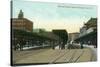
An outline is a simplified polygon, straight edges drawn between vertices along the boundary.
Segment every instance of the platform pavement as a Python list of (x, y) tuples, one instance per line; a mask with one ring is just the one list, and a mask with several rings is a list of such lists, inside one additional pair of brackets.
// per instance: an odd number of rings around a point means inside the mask
[(24, 52), (26, 51), (18, 52), (14, 52), (16, 53), (14, 59), (13, 57), (14, 63), (15, 64), (20, 64), (23, 63), (21, 64), (25, 63), (23, 64), (28, 63), (30, 64), (31, 63), (35, 64), (42, 63), (51, 63), (49, 64), (56, 63), (67, 63), (78, 62), (82, 62), (95, 61), (95, 59), (93, 60), (90, 59), (96, 57), (94, 56), (93, 55), (92, 50), (89, 48), (85, 48), (83, 49), (66, 49), (62, 50), (56, 49), (55, 50), (51, 49), (47, 49), (35, 50), (28, 51)]

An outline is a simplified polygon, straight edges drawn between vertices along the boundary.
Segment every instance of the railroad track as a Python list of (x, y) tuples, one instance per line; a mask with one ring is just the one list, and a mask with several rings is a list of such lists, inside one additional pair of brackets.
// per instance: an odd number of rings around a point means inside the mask
[[(77, 62), (78, 59), (83, 55), (84, 52), (84, 50), (80, 49), (79, 50), (75, 50), (71, 57), (67, 63)], [(74, 49), (77, 49), (78, 47), (81, 47), (77, 45), (77, 46), (76, 45), (72, 45)], [(79, 55), (78, 55), (79, 52)], [(80, 50), (80, 51), (79, 51)], [(67, 58), (66, 59), (67, 59)]]
[(84, 51), (82, 51), (82, 53), (78, 56), (74, 62), (78, 62), (76, 61), (83, 55)]
[[(52, 64), (56, 63), (56, 61), (62, 57), (70, 51), (68, 50), (69, 51), (65, 52), (57, 57), (52, 61), (49, 63), (51, 64), (54, 63)], [(61, 50), (60, 53), (62, 52)]]
[(72, 55), (70, 59), (68, 59), (70, 60), (66, 62), (68, 63), (72, 62), (73, 59), (77, 51), (78, 50), (75, 50)]
[[(65, 53), (57, 57), (57, 58), (52, 61), (51, 63), (71, 63), (71, 62), (77, 62), (78, 59), (83, 55), (84, 52), (84, 50), (81, 49), (77, 50), (77, 47), (76, 46), (72, 46), (75, 50), (74, 51), (71, 51), (71, 49), (69, 49), (69, 51), (67, 53)], [(59, 59), (61, 59), (63, 57), (65, 58), (63, 59), (64, 61), (60, 61)], [(68, 54), (72, 53), (71, 56), (68, 56)], [(58, 60), (59, 62), (57, 62)], [(77, 54), (79, 54), (77, 55)], [(80, 51), (79, 51), (80, 50)], [(65, 56), (65, 57), (64, 57)]]
[[(25, 60), (31, 61), (32, 63), (37, 63), (38, 64), (38, 63), (41, 63), (42, 64), (42, 63), (48, 63), (48, 64), (56, 64), (56, 63), (72, 63), (72, 62), (78, 62), (79, 59), (80, 59), (81, 56), (83, 56), (84, 53), (85, 52), (84, 49), (77, 49), (77, 46), (72, 46), (74, 49), (65, 49), (65, 50), (52, 50), (50, 49), (49, 51), (46, 50), (46, 51), (45, 50), (43, 52), (41, 51), (39, 53), (37, 53), (33, 56), (33, 53), (31, 54), (30, 52), (27, 56), (24, 56), (24, 58), (26, 58)], [(17, 63), (19, 61), (21, 62), (20, 60), (22, 60), (23, 58), (20, 59), (18, 59)], [(38, 57), (40, 57), (40, 56), (43, 57), (43, 58), (40, 58), (40, 60), (38, 59)], [(32, 61), (30, 59), (28, 59), (28, 56), (29, 58), (32, 58)], [(35, 60), (38, 60), (37, 62)], [(45, 56), (44, 58), (43, 56)], [(37, 57), (37, 59), (35, 57)], [(27, 62), (27, 61), (24, 61)], [(22, 62), (24, 62), (22, 61)], [(49, 53), (50, 52), (50, 53)]]

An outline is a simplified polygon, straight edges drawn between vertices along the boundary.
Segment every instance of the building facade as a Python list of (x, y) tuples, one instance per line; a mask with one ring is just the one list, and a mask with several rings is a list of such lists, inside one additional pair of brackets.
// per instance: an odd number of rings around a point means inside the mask
[(25, 30), (23, 31), (32, 32), (33, 30), (33, 22), (25, 18), (24, 19), (24, 15), (21, 9), (18, 16), (18, 18), (13, 18), (11, 19), (12, 23), (12, 29)]
[(97, 18), (90, 18), (84, 25), (80, 30), (80, 32), (79, 39), (78, 37), (75, 41), (85, 44), (90, 45), (95, 45), (93, 46), (97, 47)]
[(77, 32), (73, 33), (69, 33), (68, 36), (68, 42), (74, 41), (75, 39), (79, 37), (79, 33)]

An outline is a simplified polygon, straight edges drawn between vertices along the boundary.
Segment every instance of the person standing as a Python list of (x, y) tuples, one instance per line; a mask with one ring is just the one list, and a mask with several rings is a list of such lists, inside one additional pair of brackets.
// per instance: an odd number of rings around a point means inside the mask
[(83, 42), (80, 42), (81, 48), (82, 50), (83, 48)]

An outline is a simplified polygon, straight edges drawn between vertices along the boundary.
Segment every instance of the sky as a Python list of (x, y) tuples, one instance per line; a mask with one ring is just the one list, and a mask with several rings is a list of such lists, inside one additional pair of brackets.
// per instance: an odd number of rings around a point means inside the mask
[(69, 32), (67, 33), (79, 32), (80, 28), (84, 25), (82, 24), (86, 23), (91, 17), (96, 18), (97, 16), (97, 6), (93, 5), (81, 5), (73, 4), (61, 3), (57, 3), (41, 2), (27, 1), (17, 0), (13, 0), (13, 3), (12, 8), (13, 6), (12, 12), (12, 16), (13, 18), (17, 18), (20, 10), (22, 10), (24, 13), (24, 18), (26, 18), (32, 21), (33, 23), (33, 29), (40, 28), (42, 28), (48, 31), (52, 31), (52, 29), (65, 29)]

